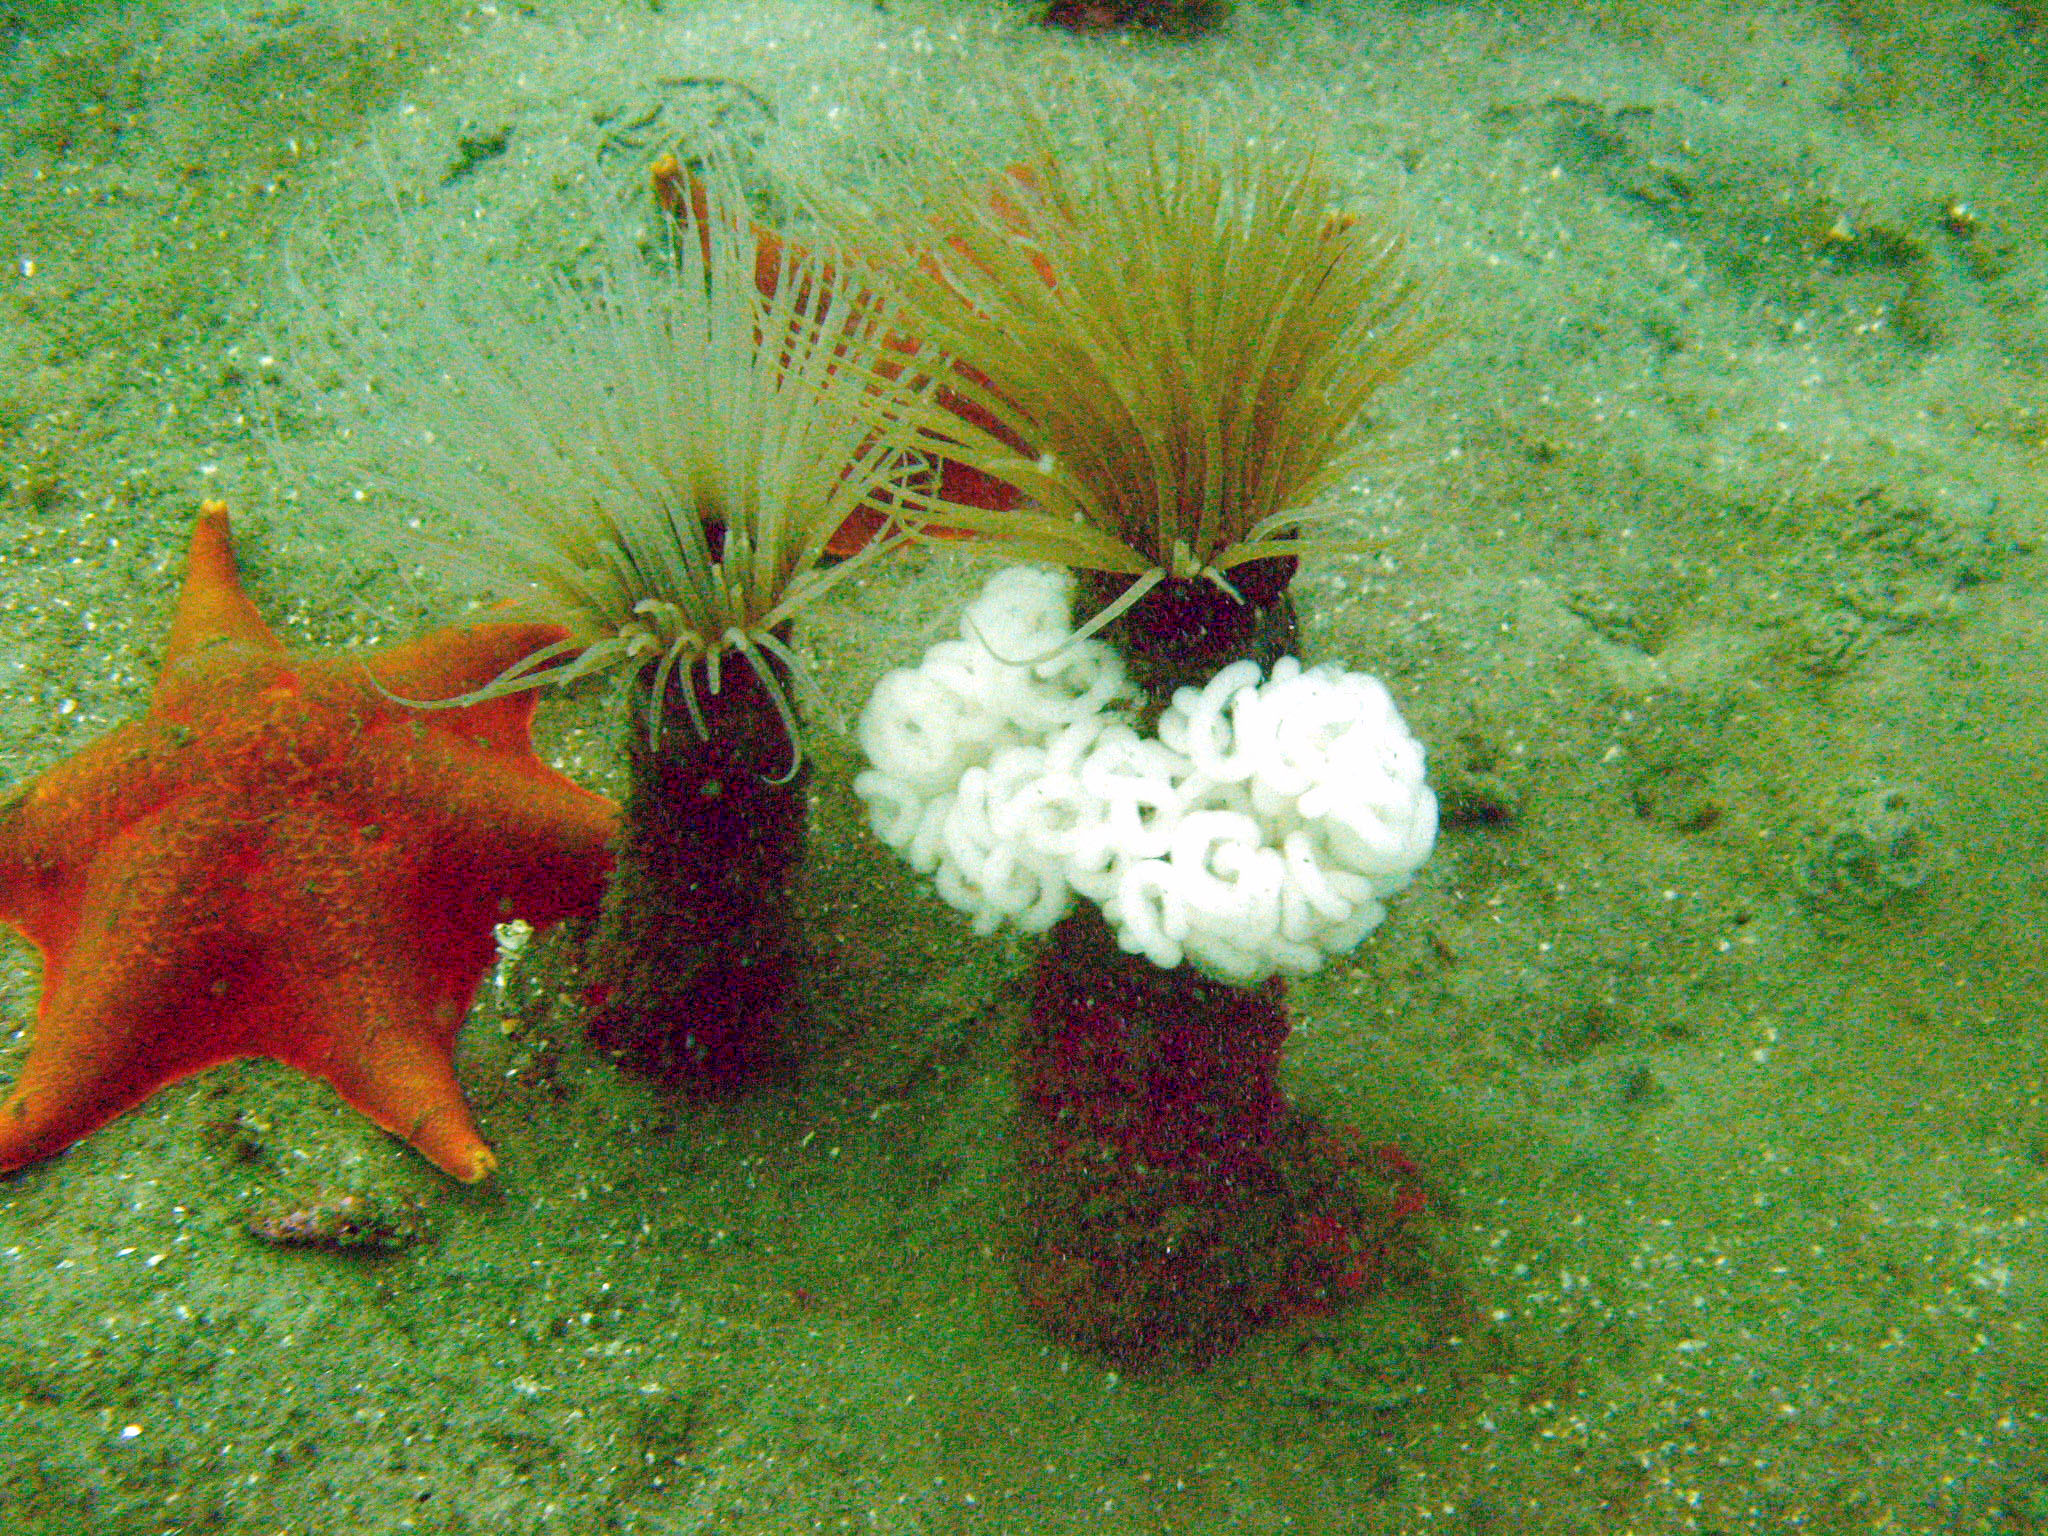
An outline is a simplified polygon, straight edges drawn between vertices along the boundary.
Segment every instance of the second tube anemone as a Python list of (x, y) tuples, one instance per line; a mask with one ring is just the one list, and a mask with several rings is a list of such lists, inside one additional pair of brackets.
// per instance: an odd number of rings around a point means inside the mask
[[(598, 271), (501, 301), (440, 287), (423, 299), (388, 296), (375, 326), (432, 364), (394, 370), (359, 326), (352, 352), (386, 379), (364, 386), (369, 428), (388, 489), (439, 516), (444, 562), (485, 589), (568, 628), (569, 639), (524, 661), (486, 693), (622, 670), (629, 783), (616, 870), (591, 950), (592, 1037), (630, 1066), (691, 1091), (716, 1092), (775, 1073), (790, 1056), (785, 1018), (796, 946), (789, 901), (807, 827), (802, 715), (810, 683), (790, 636), (800, 613), (897, 536), (866, 508), (914, 506), (930, 473), (912, 417), (922, 401), (880, 300), (831, 288), (824, 258), (792, 246), (759, 246), (732, 168), (714, 162), (699, 202), (663, 217), (653, 259), (619, 233), (604, 237)], [(849, 527), (875, 535), (847, 549)]]
[[(1332, 512), (1322, 498), (1354, 474), (1366, 450), (1353, 431), (1368, 400), (1428, 343), (1395, 235), (1331, 210), (1334, 187), (1318, 151), (1267, 120), (1226, 132), (1212, 120), (1131, 100), (1067, 127), (1042, 102), (1023, 102), (1024, 157), (1009, 171), (959, 165), (921, 142), (893, 199), (917, 213), (896, 228), (913, 328), (958, 360), (952, 387), (1000, 431), (943, 423), (947, 456), (1018, 487), (1028, 505), (957, 520), (1033, 559), (1075, 572), (1084, 621), (1068, 622), (1068, 589), (1043, 572), (991, 583), (951, 641), (879, 687), (861, 726), (873, 769), (858, 782), (877, 829), (986, 931), (1002, 921), (1045, 931), (1019, 1056), (1025, 1298), (1052, 1333), (1114, 1355), (1214, 1355), (1263, 1319), (1342, 1300), (1367, 1282), (1417, 1198), (1398, 1153), (1369, 1153), (1286, 1100), (1276, 1076), (1289, 1022), (1283, 980), (1359, 943), (1431, 848), (1436, 814), (1416, 745), (1376, 679), (1298, 661), (1288, 583)], [(864, 247), (885, 238), (848, 213)]]
[(1041, 8), (1038, 18), (1042, 24), (1081, 33), (1095, 33), (1125, 28), (1155, 31), (1172, 37), (1193, 38), (1212, 29), (1228, 18), (1235, 8), (1226, 0), (1052, 0)]

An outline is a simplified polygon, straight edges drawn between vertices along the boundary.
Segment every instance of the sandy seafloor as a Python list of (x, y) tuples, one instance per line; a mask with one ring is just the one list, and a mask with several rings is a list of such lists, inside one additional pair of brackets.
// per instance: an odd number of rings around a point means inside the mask
[[(1350, 495), (1379, 552), (1321, 558), (1298, 584), (1314, 649), (1389, 678), (1458, 813), (1417, 885), (1363, 950), (1299, 986), (1287, 1081), (1302, 1102), (1403, 1147), (1429, 1171), (1432, 1281), (1270, 1330), (1209, 1369), (1113, 1370), (1036, 1335), (1012, 1288), (1008, 1057), (1026, 945), (975, 938), (865, 833), (844, 740), (820, 742), (808, 1001), (817, 1047), (800, 1086), (727, 1109), (677, 1108), (592, 1053), (532, 969), (486, 986), (461, 1069), (503, 1169), (486, 1188), (459, 1189), (305, 1078), (250, 1062), (172, 1089), (57, 1159), (0, 1182), (0, 1522), (11, 1532), (1684, 1532), (2029, 1532), (2048, 1528), (2048, 1121), (2044, 1121), (2044, 465), (2048, 465), (2048, 32), (2033, 6), (1253, 3), (1199, 44), (1051, 37), (1004, 3), (161, 3), (17, 0), (0, 8), (0, 462), (0, 781), (36, 774), (143, 704), (197, 499), (231, 500), (252, 593), (294, 645), (363, 646), (447, 621), (460, 603), (356, 558), (346, 480), (274, 452), (262, 424), (286, 253), (371, 225), (393, 195), (505, 242), (564, 237), (560, 166), (596, 150), (629, 181), (655, 147), (764, 108), (827, 179), (871, 154), (895, 104), (930, 97), (968, 139), (1001, 153), (995, 82), (1048, 69), (1265, 98), (1325, 121), (1356, 203), (1403, 219), (1450, 338), (1374, 408), (1387, 466)], [(980, 567), (956, 555), (905, 560), (819, 615), (810, 648), (843, 703), (940, 633)], [(247, 1235), (251, 1213), (343, 1189), (423, 1217), (424, 1235), (390, 1255), (279, 1250)], [(543, 706), (544, 748), (589, 783), (616, 787), (610, 706), (596, 690)], [(33, 952), (0, 952), (0, 1080), (19, 1069), (37, 989)]]

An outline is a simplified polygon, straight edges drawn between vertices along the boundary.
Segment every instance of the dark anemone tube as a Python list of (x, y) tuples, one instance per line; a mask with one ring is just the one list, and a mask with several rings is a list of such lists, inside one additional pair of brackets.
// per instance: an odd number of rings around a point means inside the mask
[[(1404, 1244), (1422, 1201), (1413, 1166), (1393, 1148), (1371, 1148), (1289, 1103), (1277, 1075), (1291, 1025), (1281, 978), (1233, 987), (1184, 964), (1167, 971), (1119, 947), (1096, 906), (1085, 903), (1051, 929), (1035, 963), (1017, 1063), (1023, 1231), (1019, 1282), (1027, 1305), (1051, 1335), (1078, 1347), (1128, 1361), (1171, 1355), (1204, 1362), (1228, 1351), (1262, 1323), (1339, 1306), (1371, 1290)], [(1273, 646), (1292, 651), (1292, 612), (1284, 590), (1289, 570), (1255, 586), (1267, 602), (1257, 610), (1199, 579), (1160, 583), (1104, 633), (1125, 652), (1134, 679), (1148, 679), (1148, 712), (1156, 718), (1175, 686), (1197, 685), (1232, 660)]]
[(1194, 38), (1215, 28), (1231, 16), (1235, 7), (1226, 0), (1051, 0), (1040, 7), (1039, 24), (1084, 34), (1123, 29), (1155, 31), (1171, 37)]
[(618, 859), (591, 951), (592, 1005), (587, 1028), (592, 1041), (631, 1069), (695, 1096), (724, 1096), (783, 1076), (796, 1058), (796, 1043), (788, 1009), (802, 948), (791, 905), (806, 843), (808, 767), (797, 759), (778, 701), (751, 667), (730, 658), (714, 690), (703, 676), (692, 677), (702, 728), (690, 719), (681, 696), (685, 678), (668, 675), (663, 709), (649, 709), (658, 668), (645, 666), (632, 682), (627, 736), (629, 776)]

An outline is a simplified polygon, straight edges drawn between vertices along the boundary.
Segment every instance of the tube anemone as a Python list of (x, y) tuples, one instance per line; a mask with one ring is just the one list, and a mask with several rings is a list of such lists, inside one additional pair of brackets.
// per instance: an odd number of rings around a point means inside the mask
[(1211, 30), (1227, 20), (1234, 8), (1227, 0), (1051, 0), (1040, 9), (1037, 19), (1041, 24), (1084, 34), (1098, 33), (1123, 28), (1154, 31), (1170, 37), (1193, 38)]
[(591, 953), (593, 1038), (631, 1066), (693, 1090), (714, 1091), (757, 1079), (788, 1059), (782, 1018), (797, 949), (788, 906), (807, 821), (800, 706), (813, 688), (788, 640), (794, 619), (902, 532), (884, 532), (846, 552), (841, 529), (876, 526), (870, 503), (909, 516), (930, 476), (914, 347), (889, 333), (886, 306), (874, 296), (832, 289), (828, 257), (778, 245), (769, 283), (731, 166), (713, 162), (701, 205), (670, 209), (652, 261), (622, 235), (607, 234), (594, 275), (545, 281), (537, 293), (501, 300), (444, 277), (421, 297), (390, 290), (343, 346), (358, 384), (358, 432), (371, 439), (385, 486), (434, 517), (442, 566), (569, 629), (569, 640), (527, 658), (480, 692), (485, 695), (617, 669), (626, 672), (628, 789), (618, 862)]
[[(1330, 211), (1335, 191), (1322, 148), (1292, 140), (1271, 120), (1227, 132), (1206, 116), (1129, 99), (1079, 108), (1072, 133), (1040, 100), (1018, 103), (1024, 158), (1010, 171), (957, 163), (920, 138), (890, 197), (913, 211), (887, 228), (857, 211), (838, 215), (861, 247), (912, 251), (897, 281), (917, 332), (954, 358), (951, 389), (973, 409), (939, 426), (947, 457), (1016, 486), (1028, 505), (957, 519), (1028, 557), (1076, 567), (1097, 628), (1119, 651), (1151, 717), (1240, 658), (1271, 668), (1297, 644), (1287, 586), (1333, 510), (1322, 500), (1370, 451), (1353, 433), (1367, 401), (1430, 341), (1395, 233)], [(1341, 1303), (1382, 1278), (1421, 1199), (1404, 1158), (1368, 1151), (1287, 1101), (1276, 1074), (1290, 1023), (1279, 977), (1240, 987), (1127, 952), (1097, 910), (1084, 905), (1055, 922), (1037, 959), (1017, 1059), (1024, 1239), (1018, 1268), (1026, 1301), (1055, 1336), (1115, 1356), (1215, 1356), (1263, 1321)]]

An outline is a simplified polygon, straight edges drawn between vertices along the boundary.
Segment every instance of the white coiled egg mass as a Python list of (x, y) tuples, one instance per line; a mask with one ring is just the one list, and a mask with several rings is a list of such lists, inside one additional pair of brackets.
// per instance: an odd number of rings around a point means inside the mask
[(1185, 963), (1234, 985), (1309, 971), (1359, 943), (1385, 916), (1385, 900), (1406, 886), (1434, 846), (1438, 804), (1424, 777), (1425, 756), (1380, 681), (1366, 674), (1282, 658), (1268, 676), (1251, 660), (1229, 664), (1201, 688), (1181, 688), (1149, 737), (1124, 718), (1135, 697), (1116, 651), (1103, 641), (1072, 637), (1072, 576), (1050, 568), (1016, 567), (995, 574), (961, 616), (960, 638), (933, 645), (918, 665), (885, 674), (862, 714), (858, 734), (870, 766), (854, 780), (875, 831), (985, 934), (1007, 921), (1030, 933), (1050, 928), (1081, 897), (1097, 902), (1123, 947), (1166, 969)]

